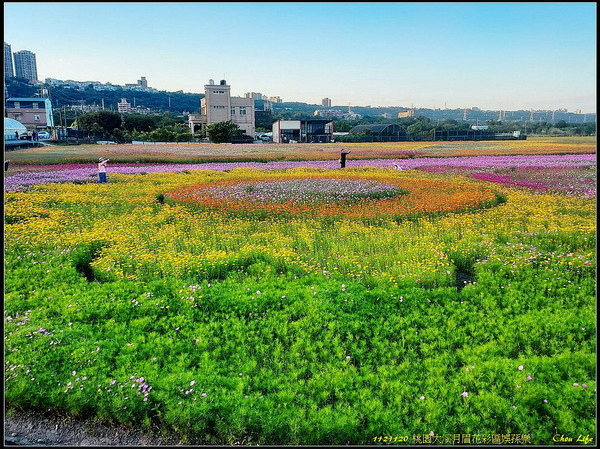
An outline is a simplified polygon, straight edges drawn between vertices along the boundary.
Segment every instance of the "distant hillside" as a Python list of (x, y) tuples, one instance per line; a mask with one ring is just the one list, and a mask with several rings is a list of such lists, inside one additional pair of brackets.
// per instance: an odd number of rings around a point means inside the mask
[[(500, 117), (500, 111), (494, 110), (483, 110), (475, 108), (466, 109), (436, 109), (400, 107), (345, 106), (335, 105), (326, 108), (320, 105), (292, 102), (272, 104), (273, 116), (277, 119), (290, 119), (295, 120), (313, 118), (314, 110), (335, 110), (346, 112), (350, 109), (354, 113), (360, 114), (363, 118), (382, 123), (398, 122), (398, 113), (413, 109), (415, 118), (421, 116), (436, 121), (453, 120), (470, 124), (484, 124), (488, 121), (498, 121)], [(530, 110), (516, 110), (514, 111), (503, 111), (503, 122), (516, 122), (525, 123), (530, 121), (539, 122), (557, 123), (563, 121), (569, 124), (586, 123), (596, 123), (596, 113), (580, 114), (564, 111), (534, 111), (533, 118)], [(389, 118), (384, 118), (382, 114), (389, 114)]]
[[(204, 94), (168, 92), (147, 92), (128, 90), (117, 87), (116, 91), (96, 91), (91, 86), (83, 90), (63, 87), (33, 86), (23, 79), (9, 78), (5, 82), (9, 97), (30, 97), (37, 93), (41, 87), (46, 87), (54, 107), (83, 104), (92, 105), (101, 105), (104, 98), (105, 108), (116, 110), (118, 102), (123, 98), (133, 105), (145, 107), (162, 112), (169, 111), (178, 114), (184, 112), (199, 113), (200, 101)], [(395, 107), (348, 106), (336, 105), (327, 108), (320, 105), (297, 102), (286, 102), (282, 103), (272, 103), (272, 119), (311, 119), (315, 110), (335, 109), (344, 112), (351, 111), (360, 115), (370, 123), (378, 122), (383, 123), (398, 122), (398, 113), (407, 111), (412, 108), (399, 106)], [(579, 124), (596, 122), (596, 114), (579, 114), (565, 110), (549, 111), (536, 111), (524, 110), (502, 111), (503, 122), (538, 122)], [(454, 120), (459, 122), (471, 124), (481, 124), (490, 121), (498, 121), (501, 116), (499, 111), (474, 108), (464, 109), (431, 109), (414, 107), (414, 118), (421, 116), (436, 121)], [(263, 110), (264, 100), (256, 100), (255, 104), (258, 110)], [(384, 112), (391, 118), (383, 118)]]
[(89, 105), (101, 105), (103, 99), (105, 108), (117, 110), (117, 102), (124, 98), (133, 105), (145, 107), (161, 111), (168, 111), (176, 113), (181, 113), (185, 111), (198, 114), (200, 106), (200, 100), (205, 94), (199, 94), (168, 92), (147, 92), (128, 90), (121, 88), (111, 91), (96, 91), (91, 86), (83, 90), (63, 87), (35, 86), (30, 85), (24, 80), (17, 78), (10, 78), (5, 81), (8, 97), (31, 97), (38, 93), (41, 87), (47, 88), (54, 108), (70, 105), (84, 104)]

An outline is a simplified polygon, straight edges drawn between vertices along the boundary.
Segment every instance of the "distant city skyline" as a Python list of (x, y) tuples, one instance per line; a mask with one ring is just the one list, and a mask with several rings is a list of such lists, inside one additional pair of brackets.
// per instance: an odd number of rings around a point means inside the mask
[[(36, 54), (39, 79), (52, 78), (67, 80), (108, 82), (119, 85), (134, 83), (145, 75), (149, 85), (159, 90), (202, 93), (209, 79), (226, 79), (236, 97), (252, 91), (282, 98), (284, 102), (319, 104), (327, 96), (332, 105), (455, 109), (476, 107), (488, 110), (566, 110), (596, 113), (596, 4), (591, 2), (557, 3), (171, 3), (31, 3), (4, 2), (4, 40), (14, 51), (27, 50)], [(23, 32), (22, 20), (42, 24), (39, 33)]]

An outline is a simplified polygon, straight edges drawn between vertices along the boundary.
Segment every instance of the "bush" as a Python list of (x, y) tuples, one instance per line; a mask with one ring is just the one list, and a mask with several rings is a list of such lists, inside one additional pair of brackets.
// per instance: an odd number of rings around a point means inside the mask
[(230, 121), (225, 121), (223, 122), (213, 123), (207, 126), (206, 132), (211, 142), (216, 143), (221, 143), (230, 142), (234, 136), (235, 136), (239, 133), (239, 129), (237, 125)]

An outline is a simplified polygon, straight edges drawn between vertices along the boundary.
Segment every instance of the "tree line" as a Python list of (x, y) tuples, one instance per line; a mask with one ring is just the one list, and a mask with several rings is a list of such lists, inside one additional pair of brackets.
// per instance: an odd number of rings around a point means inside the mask
[[(354, 126), (386, 123), (397, 124), (404, 128), (408, 136), (414, 140), (429, 140), (435, 131), (454, 131), (469, 130), (473, 124), (451, 120), (435, 120), (422, 116), (397, 119), (383, 119), (379, 117), (371, 117), (367, 116), (359, 120), (334, 120), (334, 131), (339, 132), (349, 132)], [(499, 133), (508, 133), (519, 131), (529, 135), (554, 135), (577, 136), (588, 136), (596, 134), (596, 122), (580, 123), (568, 123), (563, 120), (553, 123), (542, 121), (534, 121), (522, 123), (517, 122), (489, 120), (481, 125), (488, 125), (488, 132)]]
[(168, 111), (160, 115), (148, 115), (131, 113), (123, 114), (112, 111), (103, 110), (83, 114), (76, 118), (71, 126), (91, 137), (108, 140), (114, 140), (120, 143), (137, 141), (172, 142), (187, 142), (192, 141), (194, 137), (202, 138), (207, 137), (214, 143), (231, 142), (242, 135), (237, 125), (230, 121), (214, 123), (207, 126), (206, 131), (192, 135), (186, 119), (178, 117)]
[[(202, 132), (193, 135), (189, 128), (186, 116), (177, 116), (170, 112), (166, 112), (161, 115), (147, 115), (131, 113), (123, 114), (112, 111), (103, 110), (79, 115), (71, 126), (96, 138), (114, 140), (120, 143), (135, 141), (154, 141), (187, 142), (197, 138), (208, 138), (214, 143), (229, 142), (241, 137), (242, 133), (235, 124), (230, 121), (211, 124)], [(340, 132), (349, 132), (354, 126), (386, 122), (398, 124), (403, 127), (409, 140), (431, 140), (436, 131), (458, 131), (470, 129), (470, 125), (453, 120), (435, 121), (423, 116), (392, 120), (382, 120), (376, 117), (366, 117), (360, 120), (334, 120), (334, 130)], [(505, 122), (490, 120), (486, 122), (489, 132), (498, 133), (508, 133), (521, 130), (524, 134), (579, 136), (596, 135), (596, 123), (585, 123), (571, 124), (561, 121), (553, 124), (545, 122), (529, 122), (524, 124), (516, 122)]]

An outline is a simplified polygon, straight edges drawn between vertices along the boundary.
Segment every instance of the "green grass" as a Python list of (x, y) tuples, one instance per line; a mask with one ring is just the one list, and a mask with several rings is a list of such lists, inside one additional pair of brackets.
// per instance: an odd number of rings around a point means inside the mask
[[(370, 289), (346, 277), (295, 273), (279, 274), (270, 260), (248, 259), (245, 264), (230, 267), (221, 280), (159, 279), (146, 283), (133, 281), (89, 282), (76, 267), (90, 259), (98, 248), (89, 247), (65, 254), (49, 248), (12, 248), (6, 267), (6, 315), (14, 318), (5, 329), (5, 392), (7, 405), (62, 409), (78, 415), (96, 414), (108, 420), (130, 423), (157, 423), (180, 434), (187, 442), (227, 444), (242, 440), (263, 444), (367, 444), (378, 435), (519, 433), (530, 434), (533, 442), (549, 445), (553, 434), (595, 433), (595, 305), (589, 300), (595, 293), (594, 272), (566, 271), (555, 265), (511, 267), (509, 252), (485, 263), (473, 263), (476, 253), (455, 262), (474, 268), (477, 282), (459, 291), (452, 287), (428, 288), (386, 284)], [(532, 238), (533, 243), (564, 246), (574, 242)], [(139, 386), (145, 384), (152, 387), (145, 403)], [(588, 389), (572, 387), (574, 381), (588, 384)]]

